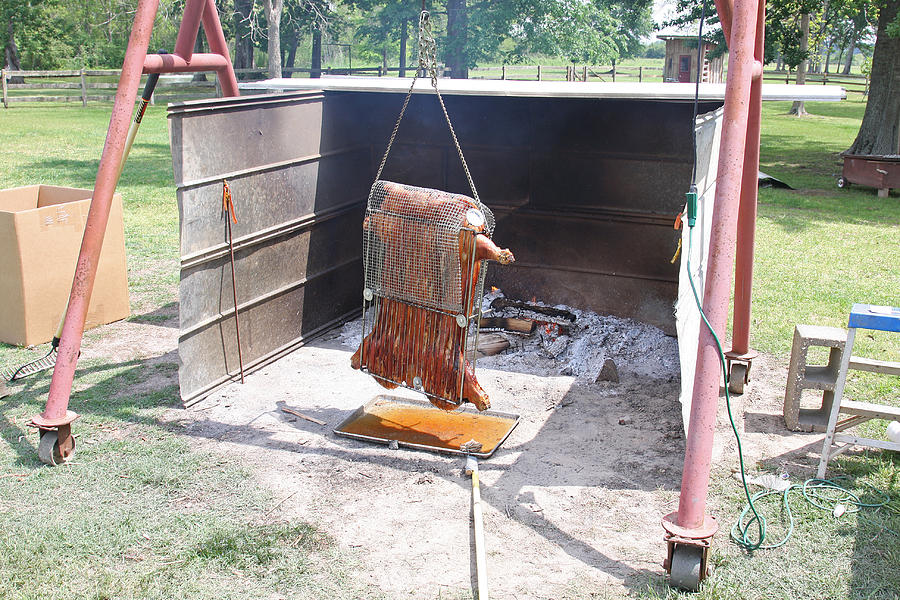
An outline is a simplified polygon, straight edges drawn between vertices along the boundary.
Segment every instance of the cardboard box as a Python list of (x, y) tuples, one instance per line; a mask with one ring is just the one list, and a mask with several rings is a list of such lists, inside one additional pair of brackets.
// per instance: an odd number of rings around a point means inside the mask
[[(34, 345), (50, 341), (54, 335), (68, 300), (90, 204), (91, 190), (40, 185), (0, 190), (0, 341), (18, 345)], [(116, 193), (113, 200), (86, 322), (86, 329), (125, 318), (130, 314), (124, 243), (122, 197)]]

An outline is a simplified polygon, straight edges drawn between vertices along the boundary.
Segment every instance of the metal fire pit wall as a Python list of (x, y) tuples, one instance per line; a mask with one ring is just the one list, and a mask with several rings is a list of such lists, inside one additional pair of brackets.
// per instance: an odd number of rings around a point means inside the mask
[[(678, 264), (671, 262), (680, 233), (672, 227), (677, 213), (681, 210), (690, 181), (693, 153), (690, 103), (611, 99), (498, 97), (446, 95), (445, 99), (482, 200), (496, 213), (496, 243), (516, 250), (516, 264), (488, 270), (488, 284), (500, 287), (509, 296), (526, 300), (535, 297), (550, 303), (560, 303), (636, 319), (675, 333), (674, 305), (678, 286)], [(445, 128), (436, 98), (428, 94), (414, 94), (384, 173), (385, 179), (466, 194), (467, 182)], [(358, 115), (377, 156), (387, 139), (403, 97), (386, 93), (326, 91), (326, 102), (340, 98)], [(721, 103), (701, 102), (700, 113), (716, 109)]]
[[(222, 178), (229, 179), (238, 221), (234, 226), (238, 301), (244, 362), (252, 370), (359, 311), (362, 285), (361, 224), (369, 187), (402, 101), (402, 92), (326, 91), (253, 96), (170, 105), (172, 151), (181, 220), (181, 296), (180, 379), (183, 400), (190, 403), (238, 375), (228, 253), (221, 204)], [(693, 152), (690, 102), (647, 99), (447, 95), (445, 99), (481, 196), (497, 217), (495, 242), (516, 249), (516, 264), (488, 271), (488, 281), (513, 297), (566, 304), (651, 323), (674, 335), (679, 266), (671, 261), (681, 233), (672, 228), (690, 181)], [(382, 177), (389, 180), (465, 194), (470, 192), (434, 95), (414, 94)], [(716, 164), (703, 155), (700, 166), (702, 179)], [(704, 100), (700, 113), (719, 108), (721, 100)]]
[(371, 147), (364, 130), (354, 122), (355, 107), (348, 99), (336, 98), (326, 103), (323, 94), (306, 92), (267, 97), (233, 98), (173, 104), (169, 107), (171, 144), (180, 220), (181, 259), (180, 296), (179, 378), (183, 402), (189, 404), (239, 375), (229, 257), (222, 206), (223, 178), (228, 180), (233, 196), (237, 221), (233, 226), (239, 315), (245, 367), (252, 370), (293, 349), (312, 336), (348, 319), (360, 309), (362, 272), (361, 224), (371, 180)]

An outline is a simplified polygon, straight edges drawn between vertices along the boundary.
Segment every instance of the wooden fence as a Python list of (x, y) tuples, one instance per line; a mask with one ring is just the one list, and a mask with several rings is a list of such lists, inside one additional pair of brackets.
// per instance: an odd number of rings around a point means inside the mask
[(662, 81), (662, 67), (644, 66), (604, 66), (584, 65), (580, 66), (570, 65), (503, 65), (498, 67), (477, 67), (469, 69), (469, 78), (476, 79), (523, 80), (534, 81), (600, 81), (604, 82), (629, 81), (635, 82), (654, 81)]
[[(849, 92), (856, 92), (867, 96), (869, 85), (869, 78), (864, 75), (847, 75), (828, 73), (806, 73), (806, 85), (839, 85), (844, 88)], [(775, 82), (789, 84), (793, 83), (796, 79), (796, 72), (784, 70), (772, 70), (763, 72), (764, 81)]]
[[(0, 83), (3, 106), (7, 109), (10, 103), (27, 102), (80, 102), (85, 107), (89, 101), (112, 101), (120, 71), (81, 69), (53, 71), (14, 71), (0, 70)], [(662, 81), (662, 67), (645, 66), (504, 65), (496, 67), (478, 67), (470, 69), (469, 78), (476, 79), (524, 80), (539, 81), (578, 81), (629, 82)], [(192, 74), (162, 75), (154, 95), (154, 101), (166, 102), (215, 96), (219, 93), (216, 81), (193, 81)], [(807, 74), (807, 85), (840, 85), (850, 92), (867, 94), (869, 82), (865, 75)], [(399, 67), (391, 67), (385, 70), (381, 66), (349, 69), (325, 67), (318, 72), (324, 75), (370, 75), (379, 76), (399, 74)], [(764, 72), (764, 81), (791, 83), (795, 77), (795, 72), (773, 70)], [(261, 79), (267, 76), (266, 69), (237, 69), (236, 74), (243, 79)], [(290, 68), (282, 70), (287, 78), (296, 73), (310, 74), (313, 70), (306, 68)], [(72, 93), (44, 93), (43, 90), (68, 90)], [(413, 68), (405, 68), (407, 77), (413, 73)], [(25, 83), (12, 83), (21, 80)]]

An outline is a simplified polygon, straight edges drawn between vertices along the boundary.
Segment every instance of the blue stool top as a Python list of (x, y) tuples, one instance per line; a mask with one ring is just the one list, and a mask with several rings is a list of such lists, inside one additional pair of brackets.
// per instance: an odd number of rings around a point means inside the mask
[(850, 313), (848, 327), (895, 332), (900, 332), (900, 308), (896, 307), (861, 304), (858, 303), (853, 305)]

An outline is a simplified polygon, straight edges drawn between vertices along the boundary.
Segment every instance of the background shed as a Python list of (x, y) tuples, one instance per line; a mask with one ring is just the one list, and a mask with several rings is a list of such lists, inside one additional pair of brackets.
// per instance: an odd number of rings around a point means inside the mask
[[(664, 82), (696, 82), (697, 64), (697, 35), (684, 34), (680, 35), (670, 34), (657, 36), (666, 43), (666, 52), (664, 68)], [(725, 80), (723, 75), (725, 54), (722, 54), (715, 58), (708, 58), (710, 52), (716, 48), (716, 44), (704, 42), (704, 58), (701, 82), (712, 83), (721, 83)]]

